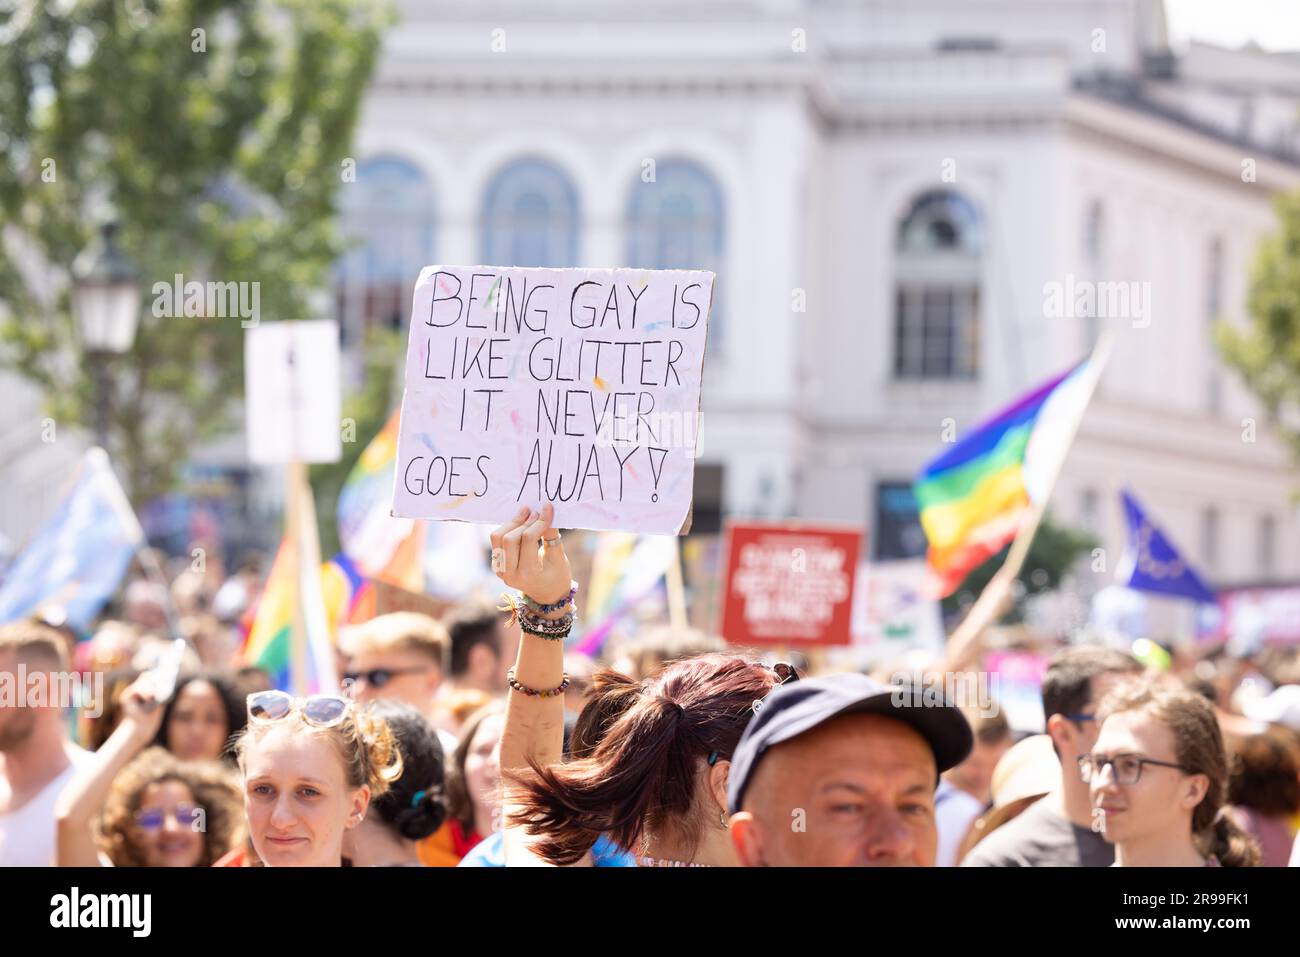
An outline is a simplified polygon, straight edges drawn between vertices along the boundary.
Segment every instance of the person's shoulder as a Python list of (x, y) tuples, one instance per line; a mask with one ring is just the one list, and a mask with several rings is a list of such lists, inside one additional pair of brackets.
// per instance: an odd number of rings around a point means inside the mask
[(1058, 816), (1041, 798), (1020, 814), (1006, 823), (975, 845), (961, 862), (961, 866), (984, 867), (1016, 867), (1028, 865), (1027, 852), (1040, 843), (1043, 830), (1055, 826)]
[(456, 866), (460, 867), (505, 867), (504, 831), (496, 831), (481, 841), (462, 858)]

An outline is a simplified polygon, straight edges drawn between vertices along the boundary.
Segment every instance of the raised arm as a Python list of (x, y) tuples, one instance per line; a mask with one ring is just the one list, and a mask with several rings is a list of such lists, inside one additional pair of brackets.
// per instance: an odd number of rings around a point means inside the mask
[[(540, 512), (525, 508), (492, 534), (493, 569), (503, 582), (526, 597), (516, 598), (522, 632), (508, 696), (499, 763), (503, 772), (524, 770), (532, 763), (546, 766), (562, 760), (564, 708), (563, 638), (566, 633), (565, 620), (572, 621), (573, 602), (567, 601), (572, 583), (570, 566), (557, 530), (552, 526), (554, 507), (547, 503)], [(540, 862), (527, 850), (527, 837), (508, 825), (513, 807), (508, 786), (502, 793), (502, 818), (507, 864), (535, 864)]]
[(62, 791), (56, 804), (57, 838), (57, 866), (95, 867), (100, 865), (92, 825), (95, 815), (103, 805), (116, 775), (145, 747), (154, 739), (160, 727), (164, 710), (154, 697), (152, 673), (145, 673), (123, 692), (123, 718), (110, 737), (84, 766), (80, 768)]
[[(517, 688), (546, 692), (558, 688), (564, 680), (562, 636), (542, 636), (530, 633), (524, 623), (509, 694), (500, 757), (502, 771), (527, 769), (530, 760), (543, 765), (559, 762), (562, 758), (564, 703), (563, 694), (529, 694)], [(557, 531), (551, 525), (554, 507), (547, 503), (540, 513), (522, 508), (513, 521), (497, 529), (492, 536), (495, 570), (504, 583), (531, 599), (523, 614), (560, 624), (573, 606), (564, 601), (571, 588), (571, 569)], [(562, 607), (542, 612), (536, 607), (558, 604)]]

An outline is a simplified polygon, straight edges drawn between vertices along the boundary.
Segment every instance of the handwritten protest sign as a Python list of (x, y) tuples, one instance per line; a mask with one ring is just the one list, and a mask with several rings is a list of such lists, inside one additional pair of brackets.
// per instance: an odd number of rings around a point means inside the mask
[(726, 570), (720, 632), (730, 644), (797, 646), (841, 645), (850, 643), (851, 606), (862, 536), (859, 529), (734, 522), (727, 527)]
[(554, 504), (556, 527), (682, 534), (689, 529), (702, 369), (714, 274), (701, 271), (612, 270), (429, 266), (422, 271), (415, 290), (409, 337), (392, 512), (406, 518), (447, 519), (499, 524), (524, 505)]

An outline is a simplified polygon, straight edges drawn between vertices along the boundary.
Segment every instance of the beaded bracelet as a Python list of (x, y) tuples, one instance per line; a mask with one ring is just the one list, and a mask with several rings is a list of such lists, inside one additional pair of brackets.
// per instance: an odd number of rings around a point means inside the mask
[(514, 690), (527, 696), (533, 696), (545, 698), (563, 694), (569, 686), (571, 680), (565, 672), (560, 686), (553, 689), (542, 690), (530, 688), (521, 684), (515, 680), (515, 672), (512, 667), (507, 674), (508, 685)]
[(571, 624), (563, 623), (558, 627), (543, 628), (521, 622), (520, 628), (523, 633), (538, 636), (550, 640), (562, 640), (568, 637), (572, 630)]
[(570, 614), (561, 618), (553, 619), (526, 617), (521, 618), (518, 623), (523, 630), (553, 634), (571, 630), (577, 617)]
[(545, 618), (540, 614), (527, 609), (522, 599), (507, 595), (506, 597), (511, 613), (510, 623), (518, 622), (522, 630), (534, 634), (543, 633), (549, 635), (563, 636), (570, 631), (576, 618), (576, 610), (572, 609), (560, 618)]
[(521, 631), (525, 634), (532, 635), (550, 641), (562, 641), (566, 639), (571, 630), (567, 628), (562, 631), (550, 632), (535, 631), (530, 628), (525, 626), (521, 626)]
[(573, 603), (578, 590), (578, 585), (576, 581), (572, 581), (569, 593), (563, 598), (553, 603), (547, 604), (541, 604), (526, 594), (522, 595), (524, 602), (530, 607), (543, 614), (553, 612)]

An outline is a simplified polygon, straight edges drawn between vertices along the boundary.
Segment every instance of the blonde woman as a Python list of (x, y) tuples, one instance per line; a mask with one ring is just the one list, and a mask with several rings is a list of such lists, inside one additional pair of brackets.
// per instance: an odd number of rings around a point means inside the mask
[(249, 835), (256, 854), (266, 866), (342, 866), (344, 834), (362, 822), (372, 800), (383, 794), (402, 773), (402, 761), (394, 735), (383, 720), (342, 697), (321, 694), (299, 700), (282, 691), (264, 691), (248, 696), (248, 724), (236, 745)]

